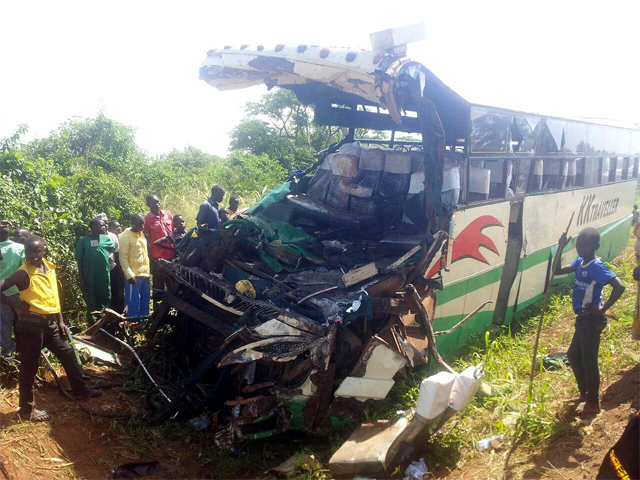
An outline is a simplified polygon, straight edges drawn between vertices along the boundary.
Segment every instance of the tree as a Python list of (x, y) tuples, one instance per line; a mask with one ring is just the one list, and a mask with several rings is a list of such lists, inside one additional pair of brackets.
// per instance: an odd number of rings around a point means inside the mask
[[(74, 247), (79, 237), (88, 233), (88, 222), (98, 213), (104, 212), (112, 219), (119, 219), (126, 228), (132, 213), (145, 213), (144, 196), (152, 192), (162, 199), (164, 207), (183, 214), (192, 222), (201, 202), (206, 199), (213, 184), (220, 183), (231, 194), (239, 196), (243, 206), (248, 206), (269, 189), (286, 180), (287, 172), (277, 158), (312, 159), (312, 150), (305, 146), (306, 140), (299, 145), (294, 140), (307, 134), (295, 133), (298, 128), (291, 122), (283, 131), (283, 142), (279, 143), (277, 127), (266, 121), (258, 121), (258, 127), (266, 132), (263, 139), (268, 144), (260, 148), (273, 152), (283, 151), (282, 157), (238, 151), (223, 159), (191, 147), (152, 159), (139, 149), (135, 142), (135, 130), (101, 114), (93, 118), (71, 119), (47, 136), (25, 144), (19, 141), (27, 126), (20, 126), (14, 135), (0, 140), (0, 190), (3, 194), (0, 204), (0, 218), (12, 221), (14, 225), (27, 227), (32, 233), (43, 236), (47, 243), (47, 256), (58, 266), (58, 277), (63, 287), (60, 291), (64, 310), (81, 308), (81, 298), (77, 280), (77, 266), (73, 256)], [(304, 106), (293, 116), (302, 118), (300, 132), (304, 132)], [(279, 115), (285, 115), (286, 108), (281, 106)]]
[(243, 151), (258, 155), (266, 154), (272, 159), (277, 160), (284, 169), (290, 172), (297, 169), (309, 167), (314, 161), (314, 153), (323, 149), (343, 137), (339, 128), (316, 125), (312, 119), (313, 113), (311, 107), (303, 105), (291, 91), (282, 88), (266, 94), (257, 102), (247, 102), (245, 109), (247, 117), (231, 131), (230, 149)]
[(192, 146), (189, 146), (181, 151), (176, 149), (172, 150), (169, 154), (159, 156), (154, 162), (154, 166), (166, 166), (175, 169), (179, 169), (185, 171), (210, 167), (222, 159), (218, 156), (209, 154), (198, 149)]

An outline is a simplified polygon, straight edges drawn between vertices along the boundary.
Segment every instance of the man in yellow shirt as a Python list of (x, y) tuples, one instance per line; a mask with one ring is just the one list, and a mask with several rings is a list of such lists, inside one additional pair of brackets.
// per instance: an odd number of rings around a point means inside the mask
[(21, 417), (35, 421), (49, 421), (49, 416), (45, 411), (36, 409), (33, 394), (34, 379), (38, 369), (41, 348), (46, 347), (57, 356), (65, 371), (75, 397), (81, 399), (99, 395), (99, 391), (89, 389), (83, 381), (81, 368), (68, 341), (67, 329), (63, 321), (58, 293), (55, 266), (43, 258), (45, 250), (44, 240), (38, 236), (30, 236), (25, 243), (25, 262), (15, 273), (5, 280), (0, 280), (0, 291), (5, 291), (16, 285), (20, 293), (20, 300), (11, 299), (11, 305), (19, 311), (19, 319), (15, 328), (20, 358), (19, 386), (20, 402), (19, 413)]
[(147, 241), (143, 233), (144, 223), (143, 216), (134, 213), (131, 218), (131, 227), (126, 229), (119, 237), (119, 256), (122, 269), (126, 280), (125, 289), (125, 295), (126, 317), (149, 316), (150, 287), (149, 279), (150, 273), (150, 264), (147, 246)]

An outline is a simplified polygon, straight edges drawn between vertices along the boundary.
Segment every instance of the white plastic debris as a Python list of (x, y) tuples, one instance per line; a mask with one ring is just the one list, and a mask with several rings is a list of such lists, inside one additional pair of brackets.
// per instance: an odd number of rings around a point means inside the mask
[(479, 366), (471, 366), (467, 368), (462, 372), (456, 376), (451, 392), (449, 402), (449, 406), (455, 410), (459, 411), (465, 408), (469, 404), (480, 387), (484, 376), (484, 368), (482, 364), (477, 365)]
[(404, 476), (405, 474), (404, 480), (422, 480), (428, 471), (428, 469), (424, 461), (424, 458), (420, 458), (420, 461), (414, 461), (405, 469)]
[(428, 419), (434, 418), (441, 413), (447, 408), (456, 375), (448, 372), (439, 372), (438, 374), (430, 376), (422, 381), (416, 409), (417, 413), (421, 416)]
[(502, 443), (504, 440), (504, 434), (500, 434), (477, 441), (475, 445), (478, 451), (483, 451), (487, 450), (491, 448), (497, 448), (502, 445)]

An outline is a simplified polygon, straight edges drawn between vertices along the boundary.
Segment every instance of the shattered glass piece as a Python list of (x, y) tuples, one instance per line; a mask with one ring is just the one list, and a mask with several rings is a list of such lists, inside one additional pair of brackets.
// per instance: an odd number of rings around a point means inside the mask
[(248, 385), (254, 384), (253, 383), (255, 378), (256, 368), (256, 362), (252, 362), (249, 366), (245, 375), (245, 379)]
[(472, 124), (471, 141), (471, 153), (507, 153), (507, 142), (511, 116), (507, 115), (494, 113), (490, 113), (483, 109), (473, 108), (471, 115)]
[(353, 301), (352, 305), (345, 311), (348, 313), (353, 313), (358, 311), (359, 310), (362, 303), (362, 294), (358, 299)]

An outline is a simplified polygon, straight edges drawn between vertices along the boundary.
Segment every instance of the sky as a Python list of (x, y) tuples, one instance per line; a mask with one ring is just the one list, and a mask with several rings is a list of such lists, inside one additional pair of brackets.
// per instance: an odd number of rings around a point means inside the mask
[(21, 122), (30, 126), (25, 140), (46, 135), (68, 118), (94, 116), (101, 110), (111, 118), (135, 128), (137, 144), (152, 156), (191, 146), (221, 156), (227, 155), (230, 131), (244, 116), (244, 105), (266, 92), (266, 87), (220, 92), (198, 79), (198, 69), (210, 48), (232, 45), (310, 44), (370, 49), (369, 33), (424, 21), (427, 39), (409, 46), (408, 56), (422, 63), (468, 101), (556, 116), (608, 118), (640, 123), (640, 65), (638, 24), (640, 2), (626, 1), (589, 2), (565, 0), (545, 1), (395, 1), (388, 3), (368, 1), (186, 1), (18, 1), (0, 0), (0, 139), (12, 134)]

